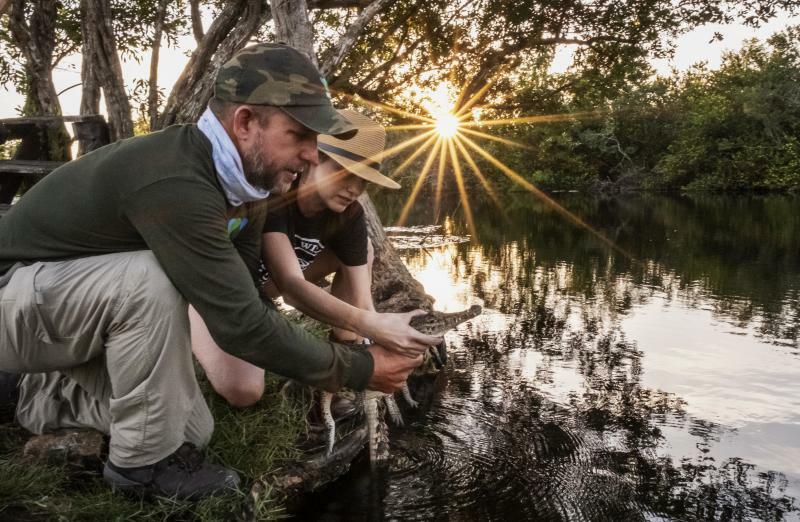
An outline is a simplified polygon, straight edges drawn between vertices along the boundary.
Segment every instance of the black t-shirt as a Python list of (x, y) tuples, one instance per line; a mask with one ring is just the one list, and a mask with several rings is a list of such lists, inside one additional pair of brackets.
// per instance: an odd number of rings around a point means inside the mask
[[(296, 193), (293, 189), (289, 194), (271, 197), (268, 204), (268, 211), (263, 232), (279, 232), (284, 234), (290, 239), (302, 271), (325, 249), (329, 248), (345, 266), (361, 266), (367, 263), (367, 231), (363, 208), (358, 201), (353, 202), (341, 213), (336, 213), (328, 209), (317, 215), (310, 218), (306, 217), (301, 213), (296, 200)], [(262, 284), (270, 279), (269, 274), (262, 261), (259, 267), (259, 279)]]

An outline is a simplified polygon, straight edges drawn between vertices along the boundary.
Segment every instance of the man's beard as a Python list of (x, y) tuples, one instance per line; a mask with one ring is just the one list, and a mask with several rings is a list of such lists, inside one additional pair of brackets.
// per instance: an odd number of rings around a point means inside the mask
[(245, 179), (254, 187), (270, 191), (274, 190), (281, 169), (276, 166), (268, 156), (265, 160), (267, 148), (259, 135), (257, 141), (257, 145), (250, 149), (242, 152), (242, 162)]

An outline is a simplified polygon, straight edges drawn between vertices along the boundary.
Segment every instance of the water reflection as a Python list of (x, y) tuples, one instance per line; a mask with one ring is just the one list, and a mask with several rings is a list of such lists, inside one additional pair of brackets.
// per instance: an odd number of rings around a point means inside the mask
[[(403, 251), (406, 262), (442, 311), (461, 309), (473, 303), (484, 304), (485, 314), (449, 335), (453, 350), (447, 374), (418, 386), (430, 390), (421, 412), (406, 412), (410, 425), (393, 433), (393, 459), (376, 501), (366, 506), (345, 502), (337, 512), (325, 498), (363, 498), (364, 470), (357, 470), (319, 497), (329, 514), (344, 518), (496, 520), (519, 519), (759, 519), (800, 518), (795, 497), (800, 496), (800, 398), (798, 343), (800, 276), (800, 199), (784, 197), (732, 198), (723, 197), (679, 198), (647, 196), (624, 199), (594, 199), (570, 195), (559, 201), (634, 256), (630, 260), (612, 252), (529, 197), (508, 195), (504, 221), (495, 208), (475, 206), (478, 238), (471, 243), (443, 241), (439, 246)], [(454, 211), (439, 232), (428, 230), (419, 234), (463, 237), (467, 230)], [(384, 201), (379, 204), (388, 223), (399, 209)], [(411, 225), (431, 225), (423, 209)]]

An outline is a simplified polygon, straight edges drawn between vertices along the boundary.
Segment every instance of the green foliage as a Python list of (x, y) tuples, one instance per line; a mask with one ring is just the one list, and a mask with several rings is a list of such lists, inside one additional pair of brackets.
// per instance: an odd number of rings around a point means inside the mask
[(250, 505), (247, 493), (254, 480), (275, 469), (280, 461), (297, 456), (294, 443), (305, 428), (305, 406), (285, 402), (277, 393), (276, 379), (268, 376), (267, 389), (271, 390), (253, 407), (241, 410), (232, 409), (211, 390), (207, 382), (201, 381), (201, 385), (215, 419), (215, 431), (208, 450), (212, 459), (238, 470), (243, 476), (243, 490), (193, 503), (167, 498), (147, 500), (114, 493), (99, 475), (75, 472), (63, 467), (28, 464), (21, 459), (21, 447), (27, 435), (22, 428), (0, 424), (0, 466), (4, 471), (0, 476), (0, 518), (10, 520), (15, 519), (104, 520), (202, 520), (211, 521), (232, 519), (244, 510), (252, 510), (257, 520), (274, 520), (285, 516), (280, 504), (267, 493), (255, 506)]
[(798, 137), (800, 133), (800, 29), (794, 28), (775, 35), (766, 42), (750, 41), (739, 51), (725, 55), (720, 70), (709, 70), (702, 64), (668, 78), (655, 77), (646, 64), (640, 61), (602, 71), (596, 68), (543, 77), (521, 75), (518, 85), (503, 107), (487, 117), (513, 118), (522, 114), (575, 114), (567, 121), (518, 125), (492, 129), (498, 134), (529, 146), (529, 151), (492, 145), (492, 153), (527, 179), (546, 189), (617, 189), (644, 188), (664, 190), (795, 190), (800, 188), (800, 170), (798, 166)]

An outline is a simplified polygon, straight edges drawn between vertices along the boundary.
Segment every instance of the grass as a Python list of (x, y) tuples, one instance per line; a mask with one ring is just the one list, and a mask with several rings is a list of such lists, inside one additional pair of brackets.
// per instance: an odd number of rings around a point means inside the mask
[[(280, 500), (266, 485), (256, 500), (250, 496), (250, 487), (263, 476), (277, 469), (283, 461), (295, 459), (301, 454), (296, 444), (307, 429), (306, 418), (311, 402), (285, 400), (279, 395), (278, 379), (267, 373), (264, 397), (255, 405), (245, 409), (234, 409), (214, 393), (209, 383), (201, 375), (198, 379), (215, 421), (214, 434), (206, 452), (212, 460), (237, 470), (242, 478), (242, 485), (239, 491), (194, 503), (167, 498), (142, 499), (114, 493), (99, 474), (86, 472), (79, 473), (64, 466), (30, 464), (22, 461), (22, 448), (30, 434), (16, 425), (0, 424), (0, 520), (119, 521), (123, 520), (164, 521), (275, 520), (288, 517)], [(288, 311), (289, 318), (319, 336), (327, 336), (327, 327), (294, 311)]]
[(276, 520), (286, 515), (278, 499), (267, 489), (255, 503), (249, 497), (250, 488), (255, 480), (276, 468), (282, 460), (299, 456), (294, 444), (305, 429), (306, 405), (288, 403), (277, 394), (277, 379), (267, 377), (267, 391), (257, 405), (244, 410), (233, 409), (211, 391), (207, 383), (200, 382), (216, 422), (215, 432), (207, 452), (214, 461), (222, 463), (239, 471), (243, 479), (243, 486), (240, 491), (194, 503), (166, 498), (146, 500), (114, 493), (98, 473), (79, 473), (62, 466), (28, 464), (21, 460), (22, 446), (29, 435), (23, 429), (13, 425), (0, 425), (0, 520), (61, 520), (65, 521), (114, 520), (228, 520), (253, 518), (259, 520)]

